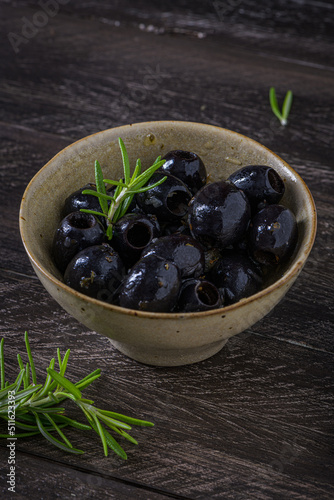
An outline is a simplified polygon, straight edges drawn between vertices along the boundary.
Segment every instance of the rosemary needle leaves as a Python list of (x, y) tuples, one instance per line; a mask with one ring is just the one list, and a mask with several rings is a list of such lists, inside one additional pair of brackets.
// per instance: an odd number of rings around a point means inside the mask
[(271, 108), (273, 112), (283, 126), (287, 125), (287, 120), (291, 109), (293, 98), (292, 90), (287, 92), (283, 102), (282, 113), (279, 108), (276, 96), (276, 92), (274, 87), (271, 87), (269, 93), (269, 97)]
[[(103, 179), (102, 169), (98, 161), (95, 161), (95, 177), (96, 191), (87, 189), (83, 191), (83, 194), (89, 194), (98, 197), (101, 207), (102, 213), (86, 209), (80, 209), (84, 212), (105, 217), (107, 221), (107, 226), (106, 235), (110, 241), (112, 238), (112, 229), (117, 220), (124, 216), (130, 205), (135, 194), (147, 191), (155, 187), (165, 181), (167, 177), (164, 177), (157, 182), (148, 186), (145, 186), (156, 170), (162, 166), (165, 162), (159, 155), (153, 165), (143, 172), (141, 172), (141, 162), (138, 158), (132, 176), (130, 174), (130, 165), (127, 151), (123, 140), (119, 137), (119, 145), (121, 150), (123, 165), (124, 177), (118, 181), (107, 179)], [(105, 183), (116, 187), (112, 196), (107, 194)]]
[[(0, 434), (0, 438), (19, 438), (41, 434), (51, 443), (64, 451), (74, 454), (80, 454), (85, 453), (80, 449), (75, 448), (64, 434), (62, 429), (69, 426), (82, 430), (93, 430), (100, 436), (105, 456), (108, 456), (108, 448), (124, 459), (128, 458), (126, 453), (110, 433), (106, 427), (135, 444), (139, 444), (127, 431), (131, 429), (131, 425), (146, 426), (154, 426), (151, 422), (137, 419), (95, 407), (93, 401), (83, 398), (81, 391), (99, 377), (101, 373), (100, 368), (94, 371), (75, 384), (65, 377), (65, 373), (70, 353), (69, 348), (62, 359), (58, 347), (57, 356), (59, 371), (55, 370), (55, 358), (51, 359), (44, 384), (38, 384), (35, 367), (28, 339), (28, 333), (25, 331), (25, 343), (28, 356), (28, 361), (25, 366), (19, 353), (17, 357), (19, 368), (19, 372), (14, 382), (10, 383), (5, 380), (4, 349), (4, 338), (0, 343), (0, 373), (1, 377), (0, 398), (0, 420), (7, 422), (7, 434)], [(65, 400), (69, 400), (77, 405), (82, 411), (88, 421), (88, 425), (68, 417), (64, 414), (66, 410), (61, 405)], [(23, 432), (15, 432), (18, 428)]]

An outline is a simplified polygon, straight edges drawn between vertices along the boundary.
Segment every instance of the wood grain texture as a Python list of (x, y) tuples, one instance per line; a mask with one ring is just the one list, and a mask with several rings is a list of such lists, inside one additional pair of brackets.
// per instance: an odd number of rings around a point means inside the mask
[[(219, 499), (330, 499), (334, 498), (333, 367), (333, 212), (334, 176), (332, 163), (333, 123), (333, 34), (331, 27), (334, 9), (328, 2), (309, 1), (277, 2), (272, 10), (265, 1), (225, 2), (166, 2), (70, 1), (15, 53), (8, 40), (8, 32), (21, 33), (24, 16), (30, 20), (40, 8), (38, 2), (1, 0), (0, 27), (4, 43), (0, 44), (0, 335), (5, 338), (6, 370), (10, 378), (16, 374), (16, 352), (24, 353), (23, 333), (27, 329), (40, 378), (57, 348), (72, 349), (67, 373), (75, 380), (99, 366), (104, 374), (86, 392), (99, 406), (154, 421), (155, 428), (132, 429), (140, 447), (123, 442), (129, 458), (126, 463), (114, 456), (105, 459), (97, 436), (88, 438), (77, 430), (67, 431), (74, 444), (84, 443), (85, 455), (76, 458), (51, 447), (41, 436), (17, 442), (17, 498), (58, 498)], [(108, 340), (82, 326), (62, 310), (45, 291), (34, 274), (19, 237), (18, 220), (19, 203), (28, 181), (54, 154), (78, 138), (120, 124), (158, 119), (201, 121), (235, 130), (260, 141), (282, 157), (301, 174), (312, 192), (318, 209), (318, 231), (315, 246), (299, 279), (274, 311), (251, 329), (232, 339), (218, 355), (195, 365), (176, 368), (155, 368), (135, 363), (115, 350)], [(268, 88), (275, 85), (280, 101), (290, 87), (295, 96), (289, 125), (284, 129), (272, 115), (268, 102)], [(5, 442), (0, 440), (0, 492), (5, 498), (8, 451)], [(77, 409), (67, 405), (73, 416), (80, 417)]]

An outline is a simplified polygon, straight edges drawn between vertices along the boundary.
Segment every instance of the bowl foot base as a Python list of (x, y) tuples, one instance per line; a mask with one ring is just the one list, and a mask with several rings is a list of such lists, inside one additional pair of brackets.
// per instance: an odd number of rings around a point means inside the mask
[(226, 339), (207, 345), (193, 348), (167, 349), (161, 349), (155, 348), (153, 349), (143, 348), (115, 341), (110, 339), (110, 341), (114, 347), (127, 356), (136, 361), (146, 364), (156, 366), (167, 366), (165, 367), (180, 366), (190, 364), (205, 360), (217, 353), (223, 348), (227, 341)]

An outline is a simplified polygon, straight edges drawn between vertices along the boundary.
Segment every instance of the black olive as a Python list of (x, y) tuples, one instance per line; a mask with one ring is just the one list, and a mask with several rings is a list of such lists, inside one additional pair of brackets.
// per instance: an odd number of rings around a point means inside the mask
[(64, 280), (67, 285), (80, 292), (91, 297), (111, 303), (115, 292), (119, 286), (124, 276), (125, 272), (123, 264), (117, 252), (107, 244), (89, 246), (77, 254), (71, 261), (67, 267), (64, 276)]
[(208, 247), (216, 246), (224, 248), (235, 243), (243, 237), (248, 227), (251, 215), (249, 201), (243, 192), (230, 183), (225, 181), (220, 181), (205, 185), (195, 196), (190, 203), (189, 214), (189, 226), (193, 237)]
[(160, 233), (160, 227), (156, 217), (132, 213), (127, 214), (117, 221), (113, 228), (113, 236), (111, 242), (111, 244), (122, 257), (123, 262), (127, 267), (131, 267), (140, 257), (144, 249), (149, 246), (153, 239), (159, 237)]
[(230, 174), (229, 180), (239, 189), (243, 190), (250, 202), (253, 211), (256, 211), (259, 204), (277, 204), (281, 199), (285, 191), (284, 182), (278, 173), (271, 167), (263, 165), (255, 165), (253, 166), (246, 166), (238, 170), (231, 175)]
[(179, 150), (174, 150), (166, 154), (162, 159), (167, 160), (159, 170), (165, 173), (169, 173), (182, 180), (192, 193), (195, 194), (199, 189), (205, 185), (207, 176), (206, 169), (202, 160), (196, 153)]
[(87, 194), (81, 194), (85, 190), (91, 190), (96, 191), (96, 185), (89, 183), (74, 192), (66, 198), (63, 211), (63, 215), (65, 216), (73, 212), (78, 211), (82, 209), (87, 209), (96, 211), (101, 212), (101, 207), (98, 198), (95, 196)]
[(249, 257), (243, 253), (238, 253), (234, 250), (225, 250), (222, 255), (221, 259), (218, 261), (207, 275), (207, 279), (211, 281), (215, 284), (224, 300), (226, 305), (237, 302), (241, 299), (257, 293), (263, 286), (263, 277), (261, 268)]
[(198, 277), (203, 274), (205, 261), (204, 256), (204, 249), (196, 240), (189, 236), (178, 234), (166, 236), (157, 239), (150, 244), (144, 251), (142, 257), (153, 254), (169, 260), (175, 264), (179, 268), (182, 278), (191, 277)]
[(101, 226), (93, 215), (78, 211), (68, 214), (61, 222), (55, 234), (53, 242), (53, 254), (56, 265), (61, 272), (63, 273), (71, 259), (81, 250), (89, 246), (99, 244), (103, 242), (105, 235), (104, 231)]
[(121, 285), (117, 293), (118, 297), (118, 304), (122, 307), (146, 311), (157, 312), (170, 312), (175, 307), (177, 300), (181, 283), (180, 273), (177, 267), (171, 262), (158, 256), (153, 254), (142, 258), (135, 264)]
[(184, 282), (181, 287), (177, 308), (181, 312), (196, 312), (210, 310), (218, 308), (222, 306), (221, 296), (215, 285), (207, 280), (189, 279)]
[(162, 235), (165, 236), (169, 236), (173, 234), (181, 234), (191, 236), (190, 229), (188, 224), (186, 220), (182, 220), (180, 221), (173, 222), (171, 223), (167, 223), (163, 224), (162, 229)]
[(179, 220), (188, 214), (188, 204), (192, 196), (191, 192), (181, 180), (171, 175), (157, 172), (151, 177), (148, 186), (158, 181), (166, 175), (167, 179), (161, 184), (145, 192), (139, 193), (136, 196), (137, 205), (147, 214), (153, 214), (157, 216), (160, 223)]
[(275, 265), (288, 259), (292, 254), (297, 243), (298, 235), (298, 229), (296, 219), (293, 213), (287, 208), (281, 205), (274, 204), (267, 206), (255, 215), (250, 225), (249, 232), (249, 247), (252, 257), (261, 264), (270, 265)]

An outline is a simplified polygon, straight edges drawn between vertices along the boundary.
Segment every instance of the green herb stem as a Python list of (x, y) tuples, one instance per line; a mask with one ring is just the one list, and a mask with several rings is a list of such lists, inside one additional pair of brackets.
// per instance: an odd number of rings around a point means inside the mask
[[(128, 457), (123, 449), (111, 435), (104, 426), (108, 427), (119, 435), (137, 445), (136, 440), (125, 431), (132, 429), (130, 424), (152, 426), (152, 422), (147, 422), (97, 408), (92, 400), (83, 398), (81, 390), (101, 376), (101, 370), (97, 369), (74, 384), (64, 376), (70, 353), (69, 348), (62, 359), (59, 348), (57, 353), (59, 372), (54, 369), (55, 363), (54, 357), (50, 362), (44, 384), (37, 384), (37, 377), (28, 337), (27, 331), (25, 337), (26, 349), (29, 361), (25, 367), (19, 353), (17, 357), (20, 370), (14, 383), (10, 384), (5, 378), (4, 351), (4, 338), (0, 342), (0, 370), (1, 378), (0, 401), (0, 420), (9, 422), (8, 408), (14, 404), (16, 427), (27, 432), (15, 433), (15, 437), (20, 438), (41, 434), (53, 445), (68, 453), (83, 454), (82, 450), (75, 448), (64, 434), (63, 429), (69, 426), (81, 430), (93, 430), (98, 434), (101, 440), (105, 456), (108, 456), (108, 448), (124, 459)], [(80, 408), (87, 420), (89, 425), (79, 422), (64, 415), (65, 408), (59, 405), (66, 400), (71, 401)], [(0, 438), (9, 438), (11, 434), (0, 434)], [(15, 391), (14, 403), (13, 398), (8, 391)], [(56, 433), (59, 439), (55, 437), (51, 433)]]
[[(85, 209), (81, 209), (83, 212), (105, 217), (107, 220), (107, 227), (106, 234), (109, 240), (112, 240), (113, 230), (113, 226), (119, 219), (125, 215), (135, 194), (147, 191), (159, 185), (166, 180), (166, 176), (156, 182), (146, 186), (152, 176), (166, 161), (159, 156), (149, 168), (143, 172), (141, 170), (141, 160), (137, 159), (133, 174), (130, 174), (130, 166), (128, 154), (123, 140), (119, 137), (119, 143), (123, 164), (124, 179), (117, 181), (103, 178), (102, 170), (98, 161), (95, 162), (95, 175), (96, 191), (87, 189), (83, 191), (83, 194), (88, 194), (98, 197), (102, 212)], [(105, 184), (114, 185), (115, 189), (113, 196), (107, 194)]]
[(272, 111), (279, 120), (282, 126), (286, 126), (288, 122), (288, 118), (292, 105), (293, 98), (293, 94), (290, 90), (287, 92), (283, 103), (282, 112), (280, 111), (277, 100), (275, 88), (271, 86), (269, 93), (269, 99)]

